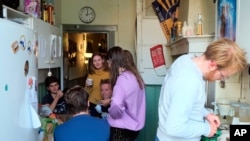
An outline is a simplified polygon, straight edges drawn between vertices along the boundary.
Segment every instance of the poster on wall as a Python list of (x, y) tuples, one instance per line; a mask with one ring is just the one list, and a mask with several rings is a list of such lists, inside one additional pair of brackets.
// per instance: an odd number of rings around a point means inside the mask
[(236, 35), (236, 0), (218, 0), (217, 7), (217, 34), (218, 38), (227, 38), (232, 40), (235, 41)]
[(180, 4), (180, 0), (156, 0), (152, 2), (152, 4), (153, 8), (156, 14), (157, 15), (160, 22), (161, 27), (168, 42), (171, 41), (171, 31), (174, 26), (174, 23), (177, 21), (178, 17), (178, 8)]
[(157, 75), (165, 75), (166, 73), (165, 59), (164, 56), (163, 49), (162, 45), (158, 44), (160, 45), (156, 45), (150, 48), (150, 52), (151, 58), (153, 64), (154, 70), (155, 70)]

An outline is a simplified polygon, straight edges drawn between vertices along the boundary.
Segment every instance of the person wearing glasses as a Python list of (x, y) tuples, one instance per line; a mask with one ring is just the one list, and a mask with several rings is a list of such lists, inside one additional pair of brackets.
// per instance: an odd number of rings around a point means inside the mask
[(243, 70), (247, 66), (247, 62), (245, 53), (235, 42), (225, 38), (221, 38), (209, 44), (205, 52), (201, 55), (196, 57), (189, 55), (183, 55), (176, 59), (169, 69), (162, 84), (158, 106), (158, 117), (159, 117), (156, 137), (155, 141), (200, 141), (202, 136), (209, 137), (214, 136), (217, 131), (217, 129), (220, 125), (220, 121), (218, 117), (205, 109), (206, 94), (205, 87), (206, 81), (224, 80), (225, 78)]

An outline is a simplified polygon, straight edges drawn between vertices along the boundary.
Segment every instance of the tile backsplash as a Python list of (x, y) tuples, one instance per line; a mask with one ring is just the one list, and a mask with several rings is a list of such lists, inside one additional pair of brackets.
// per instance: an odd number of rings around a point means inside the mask
[(221, 81), (216, 81), (215, 92), (215, 99), (216, 101), (220, 99), (227, 99), (231, 101), (239, 101), (245, 103), (250, 103), (250, 77), (248, 69), (250, 69), (247, 67), (243, 72), (239, 73), (236, 74), (227, 79), (226, 80), (226, 86), (225, 88), (221, 88), (219, 82)]

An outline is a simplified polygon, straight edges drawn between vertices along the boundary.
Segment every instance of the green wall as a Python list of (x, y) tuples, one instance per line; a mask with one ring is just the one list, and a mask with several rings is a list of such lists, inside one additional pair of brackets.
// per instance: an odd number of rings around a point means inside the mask
[[(155, 138), (158, 121), (158, 102), (161, 86), (162, 85), (146, 85), (146, 119), (145, 126), (143, 129), (140, 133), (138, 138), (137, 141), (154, 141), (154, 137)], [(46, 89), (44, 83), (42, 83), (39, 85), (38, 92), (38, 97), (40, 103), (42, 98), (47, 92), (46, 91)]]
[(154, 141), (156, 135), (156, 131), (158, 124), (158, 102), (161, 86), (162, 85), (147, 85), (146, 88), (146, 119), (145, 126), (142, 131), (141, 131), (137, 140), (138, 141)]

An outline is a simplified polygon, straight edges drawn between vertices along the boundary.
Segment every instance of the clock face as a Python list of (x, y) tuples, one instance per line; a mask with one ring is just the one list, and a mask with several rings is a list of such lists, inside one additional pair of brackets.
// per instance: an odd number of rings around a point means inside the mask
[(93, 8), (89, 7), (84, 7), (80, 9), (79, 13), (79, 17), (82, 22), (86, 23), (90, 23), (94, 21), (95, 17), (95, 12)]

